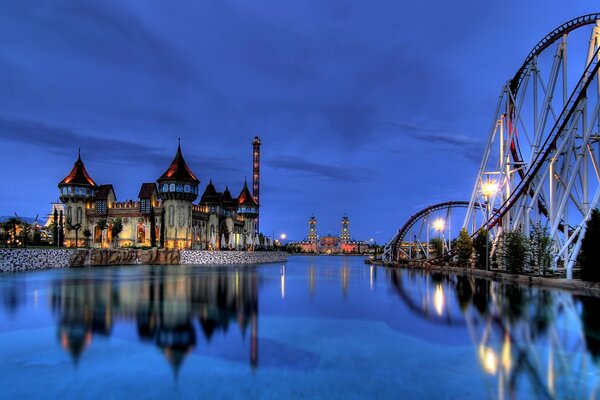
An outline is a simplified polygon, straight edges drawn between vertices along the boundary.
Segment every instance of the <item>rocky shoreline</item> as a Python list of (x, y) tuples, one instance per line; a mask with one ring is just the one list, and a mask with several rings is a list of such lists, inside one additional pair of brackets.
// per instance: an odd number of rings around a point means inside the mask
[(0, 249), (0, 272), (5, 272), (59, 268), (93, 266), (128, 265), (138, 265), (142, 264), (157, 265), (216, 265), (249, 264), (283, 262), (287, 261), (287, 254), (282, 252), (207, 251), (193, 250), (135, 249)]

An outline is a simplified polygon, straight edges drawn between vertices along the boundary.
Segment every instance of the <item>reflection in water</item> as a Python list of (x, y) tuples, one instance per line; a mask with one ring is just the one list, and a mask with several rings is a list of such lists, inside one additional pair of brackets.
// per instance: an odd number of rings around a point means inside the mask
[(204, 337), (208, 342), (217, 330), (227, 331), (231, 321), (237, 323), (243, 335), (251, 329), (250, 365), (256, 368), (258, 361), (258, 282), (256, 270), (251, 268), (216, 270), (206, 274), (188, 273), (182, 268), (151, 267), (147, 269), (141, 277), (131, 281), (120, 275), (111, 275), (98, 279), (68, 279), (52, 282), (52, 309), (58, 316), (58, 333), (60, 343), (72, 356), (76, 364), (85, 350), (90, 345), (95, 335), (110, 336), (115, 319), (135, 320), (139, 339), (153, 344), (161, 349), (176, 375), (186, 356), (195, 348), (197, 341), (195, 322), (199, 323)]
[[(432, 274), (411, 270), (389, 269), (388, 273), (395, 291), (410, 310), (427, 321), (467, 327), (475, 347), (475, 354), (482, 370), (492, 381), (490, 397), (501, 399), (528, 396), (539, 398), (595, 398), (598, 394), (598, 382), (588, 385), (590, 377), (597, 377), (600, 357), (600, 321), (598, 314), (600, 299), (587, 297), (578, 298), (567, 293), (530, 288), (469, 277)], [(594, 362), (590, 365), (581, 349), (586, 349)], [(574, 320), (581, 322), (581, 329), (571, 329)]]

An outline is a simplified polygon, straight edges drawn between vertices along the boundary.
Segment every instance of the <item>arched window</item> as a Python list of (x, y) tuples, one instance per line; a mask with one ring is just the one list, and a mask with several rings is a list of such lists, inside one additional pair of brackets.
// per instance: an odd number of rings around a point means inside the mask
[(102, 241), (102, 231), (97, 225), (94, 230), (94, 242), (97, 243), (101, 243)]
[(137, 243), (145, 243), (145, 227), (143, 224), (139, 224), (137, 227)]
[(82, 222), (82, 214), (83, 212), (81, 207), (78, 207), (77, 209), (77, 213), (76, 222), (77, 224), (81, 224)]

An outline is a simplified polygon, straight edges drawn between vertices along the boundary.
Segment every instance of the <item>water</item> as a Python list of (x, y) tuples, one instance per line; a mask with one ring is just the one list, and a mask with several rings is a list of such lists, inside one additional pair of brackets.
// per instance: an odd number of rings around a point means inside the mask
[(2, 398), (214, 398), (439, 398), (462, 399), (507, 398), (598, 398), (600, 343), (599, 299), (575, 297), (563, 292), (537, 290), (473, 279), (367, 266), (360, 257), (297, 257), (286, 263), (244, 267), (137, 266), (56, 270), (0, 275), (0, 393)]

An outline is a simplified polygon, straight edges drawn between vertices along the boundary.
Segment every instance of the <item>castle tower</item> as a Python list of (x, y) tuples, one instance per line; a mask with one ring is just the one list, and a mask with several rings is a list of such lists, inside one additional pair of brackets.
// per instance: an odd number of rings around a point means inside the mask
[(186, 163), (182, 155), (181, 149), (179, 144), (176, 154), (171, 164), (164, 174), (157, 180), (158, 184), (158, 193), (163, 203), (165, 220), (164, 233), (164, 243), (166, 248), (191, 248), (192, 202), (198, 197), (198, 186), (200, 182), (189, 168)]
[(83, 231), (87, 229), (88, 223), (85, 210), (90, 206), (98, 190), (98, 186), (89, 175), (85, 168), (84, 164), (79, 153), (78, 157), (71, 172), (58, 184), (60, 195), (60, 199), (65, 205), (65, 242), (66, 246), (78, 246), (83, 244), (84, 240)]
[[(253, 187), (252, 196), (257, 205), (261, 204), (260, 203), (260, 150), (261, 142), (258, 136), (255, 137), (252, 143), (253, 147)], [(259, 216), (257, 215), (255, 222), (255, 227), (256, 233), (259, 233)]]
[(317, 241), (317, 221), (314, 215), (312, 215), (308, 222), (309, 224), (309, 228), (307, 237), (308, 241), (312, 243), (316, 243)]
[(348, 217), (346, 216), (348, 215), (344, 215), (341, 221), (340, 242), (341, 243), (348, 243), (350, 240), (350, 235), (349, 226), (350, 222)]
[[(246, 243), (249, 235), (255, 235), (256, 232), (255, 221), (258, 216), (258, 205), (250, 193), (246, 180), (237, 200), (237, 214), (243, 217), (244, 221), (244, 243)], [(252, 241), (254, 241), (254, 237), (252, 237)]]

